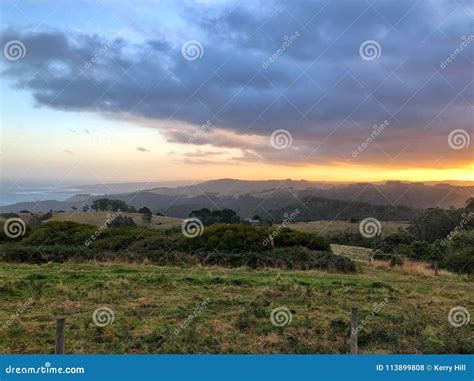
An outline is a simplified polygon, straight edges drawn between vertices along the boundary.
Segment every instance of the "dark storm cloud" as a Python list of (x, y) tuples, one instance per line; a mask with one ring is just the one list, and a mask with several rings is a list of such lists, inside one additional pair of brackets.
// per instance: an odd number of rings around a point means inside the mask
[[(11, 40), (21, 40), (26, 48), (25, 58), (15, 61), (4, 60), (6, 74), (20, 88), (30, 91), (39, 105), (66, 110), (85, 110), (161, 121), (166, 120), (200, 126), (208, 120), (213, 124), (209, 132), (193, 140), (193, 144), (212, 144), (219, 147), (241, 147), (246, 157), (258, 154), (269, 160), (312, 161), (316, 152), (327, 160), (348, 159), (352, 149), (363, 141), (374, 125), (390, 119), (392, 128), (377, 140), (380, 148), (391, 156), (404, 148), (405, 143), (391, 139), (403, 129), (405, 139), (444, 138), (453, 127), (471, 131), (472, 119), (468, 111), (472, 100), (472, 68), (474, 41), (445, 68), (439, 66), (462, 42), (462, 36), (472, 36), (472, 5), (467, 1), (422, 1), (366, 1), (294, 1), (289, 2), (249, 2), (242, 5), (203, 7), (190, 7), (182, 10), (182, 18), (200, 35), (188, 34), (184, 40), (148, 38), (142, 43), (132, 42), (122, 32), (110, 39), (96, 35), (66, 34), (58, 30), (30, 31), (19, 30), (12, 26), (2, 32), (2, 45)], [(235, 135), (248, 134), (267, 136), (276, 128), (284, 128), (291, 132), (297, 152), (283, 155), (267, 145), (235, 139)], [(380, 58), (370, 61), (360, 58), (359, 47), (365, 40), (374, 40), (382, 46)], [(201, 59), (186, 60), (181, 53), (181, 45), (188, 40), (199, 40), (204, 50)], [(190, 131), (185, 128), (164, 128), (169, 141), (189, 143)], [(213, 128), (234, 133), (230, 136), (211, 132)], [(276, 55), (276, 59), (265, 67), (264, 63)], [(441, 125), (433, 122), (439, 119), (445, 121)]]

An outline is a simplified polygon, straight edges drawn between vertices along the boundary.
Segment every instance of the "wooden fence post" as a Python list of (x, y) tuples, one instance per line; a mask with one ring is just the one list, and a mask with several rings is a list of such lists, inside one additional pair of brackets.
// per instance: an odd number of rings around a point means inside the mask
[(63, 317), (58, 317), (56, 321), (56, 333), (55, 350), (55, 354), (63, 354), (64, 352), (64, 342), (65, 322), (65, 318)]
[(434, 268), (435, 276), (438, 276), (439, 275), (438, 268), (438, 262), (435, 262), (434, 264)]
[(358, 309), (356, 308), (352, 308), (351, 313), (351, 333), (350, 346), (350, 350), (351, 354), (357, 354), (358, 352), (358, 341), (357, 337), (358, 331)]

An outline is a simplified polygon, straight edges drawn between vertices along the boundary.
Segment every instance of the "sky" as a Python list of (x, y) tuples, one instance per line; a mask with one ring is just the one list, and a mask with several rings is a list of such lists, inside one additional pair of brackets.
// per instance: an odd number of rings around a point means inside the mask
[(92, 1), (6, 0), (1, 2), (1, 42), (3, 49), (1, 64), (1, 153), (2, 181), (8, 183), (53, 183), (57, 185), (143, 181), (204, 180), (228, 177), (244, 179), (302, 179), (322, 181), (439, 180), (474, 180), (473, 119), (474, 2), (470, 1), (370, 1), (224, 1), (102, 0)]

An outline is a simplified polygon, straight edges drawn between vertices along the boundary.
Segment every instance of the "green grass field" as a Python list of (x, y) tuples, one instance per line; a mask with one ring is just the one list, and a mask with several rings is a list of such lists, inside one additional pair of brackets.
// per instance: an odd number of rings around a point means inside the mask
[[(292, 271), (236, 269), (213, 267), (162, 267), (149, 264), (111, 263), (52, 263), (41, 265), (4, 263), (0, 265), (0, 297), (3, 302), (0, 314), (0, 353), (53, 353), (56, 316), (66, 316), (66, 337), (65, 348), (67, 353), (347, 353), (350, 328), (350, 307), (359, 307), (359, 321), (364, 322), (359, 334), (359, 348), (362, 353), (474, 353), (474, 342), (470, 326), (452, 327), (448, 321), (448, 312), (458, 305), (473, 311), (474, 290), (472, 281), (463, 276), (443, 272), (437, 277), (423, 264), (410, 264), (394, 270), (384, 263), (372, 263), (368, 261), (369, 250), (335, 245), (333, 251), (355, 258), (358, 268), (357, 274), (345, 274), (314, 271)], [(271, 310), (285, 306), (291, 311), (291, 323), (282, 327), (274, 326), (270, 320)], [(106, 306), (113, 311), (114, 322), (99, 328), (91, 318), (95, 309)]]

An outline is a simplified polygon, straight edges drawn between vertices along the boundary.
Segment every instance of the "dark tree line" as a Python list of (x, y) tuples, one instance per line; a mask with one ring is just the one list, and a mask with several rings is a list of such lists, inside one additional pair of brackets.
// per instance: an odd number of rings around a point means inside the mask
[(220, 223), (240, 223), (240, 217), (236, 213), (236, 212), (230, 209), (215, 210), (211, 211), (205, 207), (201, 209), (192, 211), (188, 216), (192, 218), (197, 218), (202, 221), (203, 225), (210, 225)]

